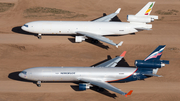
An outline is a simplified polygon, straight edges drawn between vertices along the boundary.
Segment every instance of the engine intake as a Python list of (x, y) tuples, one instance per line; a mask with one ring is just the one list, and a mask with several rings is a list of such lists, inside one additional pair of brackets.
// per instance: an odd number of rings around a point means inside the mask
[(136, 22), (145, 23), (149, 23), (154, 21), (154, 19), (158, 19), (158, 16), (151, 15), (147, 16), (139, 16), (131, 15), (127, 15), (127, 21), (132, 22)]
[(79, 86), (79, 90), (82, 91), (83, 91), (90, 88), (91, 86), (93, 86), (88, 83), (80, 83)]
[(81, 42), (85, 40), (86, 39), (85, 36), (75, 36), (75, 42)]
[(163, 60), (149, 61), (139, 60), (135, 60), (135, 66), (139, 68), (160, 68), (165, 66), (165, 64), (169, 64), (169, 61)]

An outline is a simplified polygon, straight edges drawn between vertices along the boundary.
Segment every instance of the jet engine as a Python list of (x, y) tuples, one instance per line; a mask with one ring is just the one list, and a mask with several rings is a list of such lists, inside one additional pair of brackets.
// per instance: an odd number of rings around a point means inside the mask
[(158, 16), (148, 15), (150, 16), (139, 16), (131, 15), (127, 15), (127, 21), (132, 22), (146, 23), (149, 23), (154, 21), (154, 19), (158, 19)]
[(161, 60), (151, 61), (137, 60), (135, 60), (135, 66), (139, 68), (160, 68), (165, 66), (165, 64), (169, 64), (169, 61), (165, 60)]
[(90, 88), (91, 87), (93, 86), (88, 83), (80, 83), (79, 86), (79, 90), (82, 91), (83, 91)]
[(75, 42), (81, 42), (85, 40), (87, 38), (84, 36), (75, 36)]

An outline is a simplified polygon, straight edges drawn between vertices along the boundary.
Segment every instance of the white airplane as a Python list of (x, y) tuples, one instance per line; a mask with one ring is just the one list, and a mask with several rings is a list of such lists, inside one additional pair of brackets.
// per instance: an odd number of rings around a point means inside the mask
[(153, 19), (158, 19), (158, 16), (150, 15), (153, 5), (154, 7), (155, 2), (149, 2), (135, 15), (127, 15), (127, 21), (130, 21), (128, 22), (111, 22), (109, 21), (113, 18), (120, 12), (121, 8), (118, 8), (116, 12), (93, 21), (35, 21), (27, 23), (21, 27), (23, 29), (22, 30), (33, 33), (38, 33), (38, 38), (41, 39), (41, 35), (44, 34), (76, 34), (75, 38), (75, 42), (81, 42), (89, 37), (89, 38), (93, 38), (93, 39), (102, 41), (109, 44), (113, 45), (117, 47), (122, 45), (123, 41), (117, 44), (115, 43), (111, 40), (103, 36), (106, 35), (123, 35), (131, 33), (133, 33), (144, 30), (151, 30), (152, 26), (151, 24), (146, 24), (155, 20)]
[(143, 80), (150, 77), (154, 76), (161, 77), (160, 75), (156, 75), (158, 69), (165, 66), (165, 64), (169, 64), (169, 60), (160, 60), (162, 53), (165, 48), (165, 45), (160, 45), (146, 58), (143, 60), (135, 60), (135, 66), (137, 67), (115, 67), (121, 59), (125, 56), (126, 52), (125, 50), (121, 55), (117, 57), (102, 63), (96, 66), (90, 67), (37, 67), (31, 68), (24, 70), (20, 73), (19, 74), (20, 77), (28, 80), (37, 81), (37, 86), (40, 87), (41, 85), (41, 81), (59, 81), (80, 82), (86, 82), (84, 83), (79, 83), (79, 90), (85, 90), (93, 86), (98, 86), (96, 87), (107, 89), (112, 91), (126, 96), (131, 94), (133, 91), (131, 90), (127, 93), (126, 93), (108, 83), (119, 82), (127, 82), (139, 80)]

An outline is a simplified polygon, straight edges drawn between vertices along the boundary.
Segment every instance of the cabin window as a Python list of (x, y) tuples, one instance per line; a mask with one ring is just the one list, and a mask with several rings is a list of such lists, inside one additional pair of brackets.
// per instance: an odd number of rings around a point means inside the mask
[(27, 72), (25, 71), (20, 72), (26, 75)]
[(24, 24), (25, 27), (28, 27), (28, 25)]

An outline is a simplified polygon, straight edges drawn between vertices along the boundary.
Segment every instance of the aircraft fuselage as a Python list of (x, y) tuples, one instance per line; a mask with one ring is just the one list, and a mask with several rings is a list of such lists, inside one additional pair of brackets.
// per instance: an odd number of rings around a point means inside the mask
[[(92, 67), (33, 67), (35, 68), (30, 68), (23, 71), (18, 75), (21, 77), (29, 80), (36, 81), (70, 81), (74, 82), (75, 81), (79, 81), (80, 78), (91, 78), (108, 82), (123, 81), (131, 81), (140, 80), (148, 77), (141, 74), (143, 72), (140, 70), (137, 69), (139, 68), (123, 67), (112, 68), (110, 67), (100, 67), (96, 68)], [(152, 69), (151, 71), (148, 72), (152, 72)]]
[(33, 21), (35, 22), (31, 22), (27, 23), (23, 26), (22, 27), (23, 30), (34, 33), (43, 34), (78, 34), (75, 32), (79, 31), (83, 31), (87, 32), (96, 33), (100, 35), (120, 35), (132, 33), (138, 32), (139, 31), (134, 28), (135, 27), (152, 28), (152, 25), (150, 24), (137, 23), (119, 22), (100, 22), (82, 21)]

